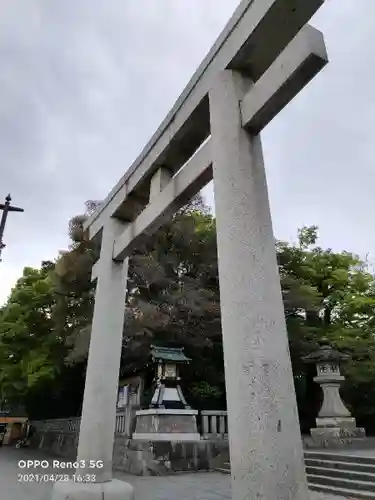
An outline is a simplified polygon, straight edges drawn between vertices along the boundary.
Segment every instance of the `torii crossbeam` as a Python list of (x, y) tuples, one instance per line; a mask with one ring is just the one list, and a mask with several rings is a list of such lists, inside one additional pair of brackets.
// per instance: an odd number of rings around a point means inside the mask
[[(90, 238), (101, 240), (100, 258), (93, 268), (93, 279), (98, 278), (79, 442), (78, 458), (87, 464), (89, 460), (102, 460), (105, 466), (96, 473), (96, 484), (87, 485), (87, 491), (101, 491), (104, 498), (132, 498), (132, 490), (112, 480), (112, 454), (128, 263), (128, 258), (134, 249), (210, 181), (214, 180), (224, 355), (227, 395), (233, 496), (235, 500), (305, 500), (308, 496), (296, 402), (270, 212), (260, 136), (262, 130), (328, 62), (323, 35), (317, 30), (306, 24), (322, 4), (324, 0), (243, 0), (226, 27), (174, 106), (141, 154), (86, 223)], [(83, 499), (73, 484), (56, 484), (54, 498), (63, 491), (72, 493), (68, 498)]]

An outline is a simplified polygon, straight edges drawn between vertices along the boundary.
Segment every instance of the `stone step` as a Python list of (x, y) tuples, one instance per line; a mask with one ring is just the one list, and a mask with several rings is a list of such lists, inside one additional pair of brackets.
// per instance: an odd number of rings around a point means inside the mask
[(308, 468), (309, 466), (314, 467), (319, 467), (324, 468), (330, 470), (335, 469), (352, 471), (363, 472), (373, 474), (375, 474), (375, 465), (369, 464), (357, 463), (342, 461), (336, 461), (316, 459), (305, 458), (305, 464)]
[(312, 483), (314, 482), (309, 482), (309, 486), (310, 490), (321, 492), (344, 497), (348, 499), (357, 500), (375, 500), (375, 493), (370, 491), (366, 491), (362, 490), (362, 491), (344, 488), (318, 484)]
[[(375, 474), (375, 457), (368, 457), (353, 455), (335, 455), (324, 453), (315, 453), (309, 452), (304, 454), (305, 466), (320, 467), (330, 469), (338, 469), (362, 472)], [(223, 466), (230, 468), (230, 462), (222, 462)]]
[(349, 479), (354, 480), (371, 482), (375, 483), (375, 475), (370, 473), (361, 472), (349, 470), (335, 469), (331, 469), (322, 467), (310, 466), (306, 466), (306, 472), (308, 475), (327, 476), (333, 478)]
[[(352, 499), (375, 499), (375, 457), (368, 457), (353, 455), (347, 455), (323, 452), (305, 452), (305, 461), (308, 484), (310, 489), (333, 494), (345, 496)], [(215, 469), (222, 473), (230, 474), (230, 463), (226, 462), (220, 469)]]
[(336, 462), (357, 463), (372, 465), (375, 465), (375, 457), (363, 456), (359, 455), (339, 454), (327, 452), (315, 452), (305, 451), (304, 454), (305, 459), (316, 459), (332, 461)]
[(307, 474), (307, 479), (309, 483), (331, 486), (333, 487), (350, 489), (356, 491), (370, 491), (375, 493), (375, 482), (362, 481), (356, 480), (339, 478), (335, 477), (331, 477), (323, 475)]
[(217, 468), (216, 467), (215, 472), (219, 472), (225, 474), (229, 474), (231, 473), (231, 469), (229, 468)]
[[(340, 484), (324, 484), (319, 480), (321, 476), (311, 475), (307, 475), (308, 481), (309, 489), (312, 490), (339, 496), (342, 496), (349, 499), (358, 500), (362, 499), (365, 500), (375, 500), (375, 491), (371, 491), (364, 489), (359, 489), (355, 481), (351, 481), (350, 483), (351, 489), (346, 482), (344, 487)], [(220, 468), (222, 469), (216, 469), (216, 471), (226, 474), (230, 474), (230, 469)]]

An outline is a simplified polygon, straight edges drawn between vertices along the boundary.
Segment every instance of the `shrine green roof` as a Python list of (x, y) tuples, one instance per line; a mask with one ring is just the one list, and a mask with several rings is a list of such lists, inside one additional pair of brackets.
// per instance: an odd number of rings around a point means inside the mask
[(154, 361), (160, 361), (158, 360), (173, 362), (189, 362), (190, 358), (186, 357), (183, 351), (183, 348), (174, 348), (155, 346), (151, 346), (151, 355)]

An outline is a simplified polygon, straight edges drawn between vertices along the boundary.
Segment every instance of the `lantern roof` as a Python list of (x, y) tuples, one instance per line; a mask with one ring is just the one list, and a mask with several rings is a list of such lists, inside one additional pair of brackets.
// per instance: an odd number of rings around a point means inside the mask
[(184, 353), (184, 348), (178, 348), (155, 346), (151, 345), (151, 355), (154, 361), (176, 362), (177, 363), (186, 363), (190, 361), (190, 358), (186, 357)]
[(306, 356), (302, 357), (302, 360), (307, 363), (313, 363), (329, 361), (342, 361), (350, 359), (349, 355), (333, 349), (330, 345), (322, 345), (318, 350), (313, 352)]

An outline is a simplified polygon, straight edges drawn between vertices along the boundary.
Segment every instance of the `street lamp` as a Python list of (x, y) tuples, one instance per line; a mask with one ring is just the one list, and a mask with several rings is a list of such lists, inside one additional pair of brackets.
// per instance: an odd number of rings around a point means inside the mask
[(4, 244), (2, 240), (6, 223), (8, 214), (10, 212), (24, 212), (24, 209), (19, 207), (12, 206), (10, 203), (11, 202), (11, 198), (10, 194), (8, 194), (5, 199), (5, 203), (4, 204), (0, 203), (0, 210), (2, 210), (3, 211), (0, 223), (0, 263), (1, 261), (1, 253), (3, 249), (4, 249), (6, 245)]

